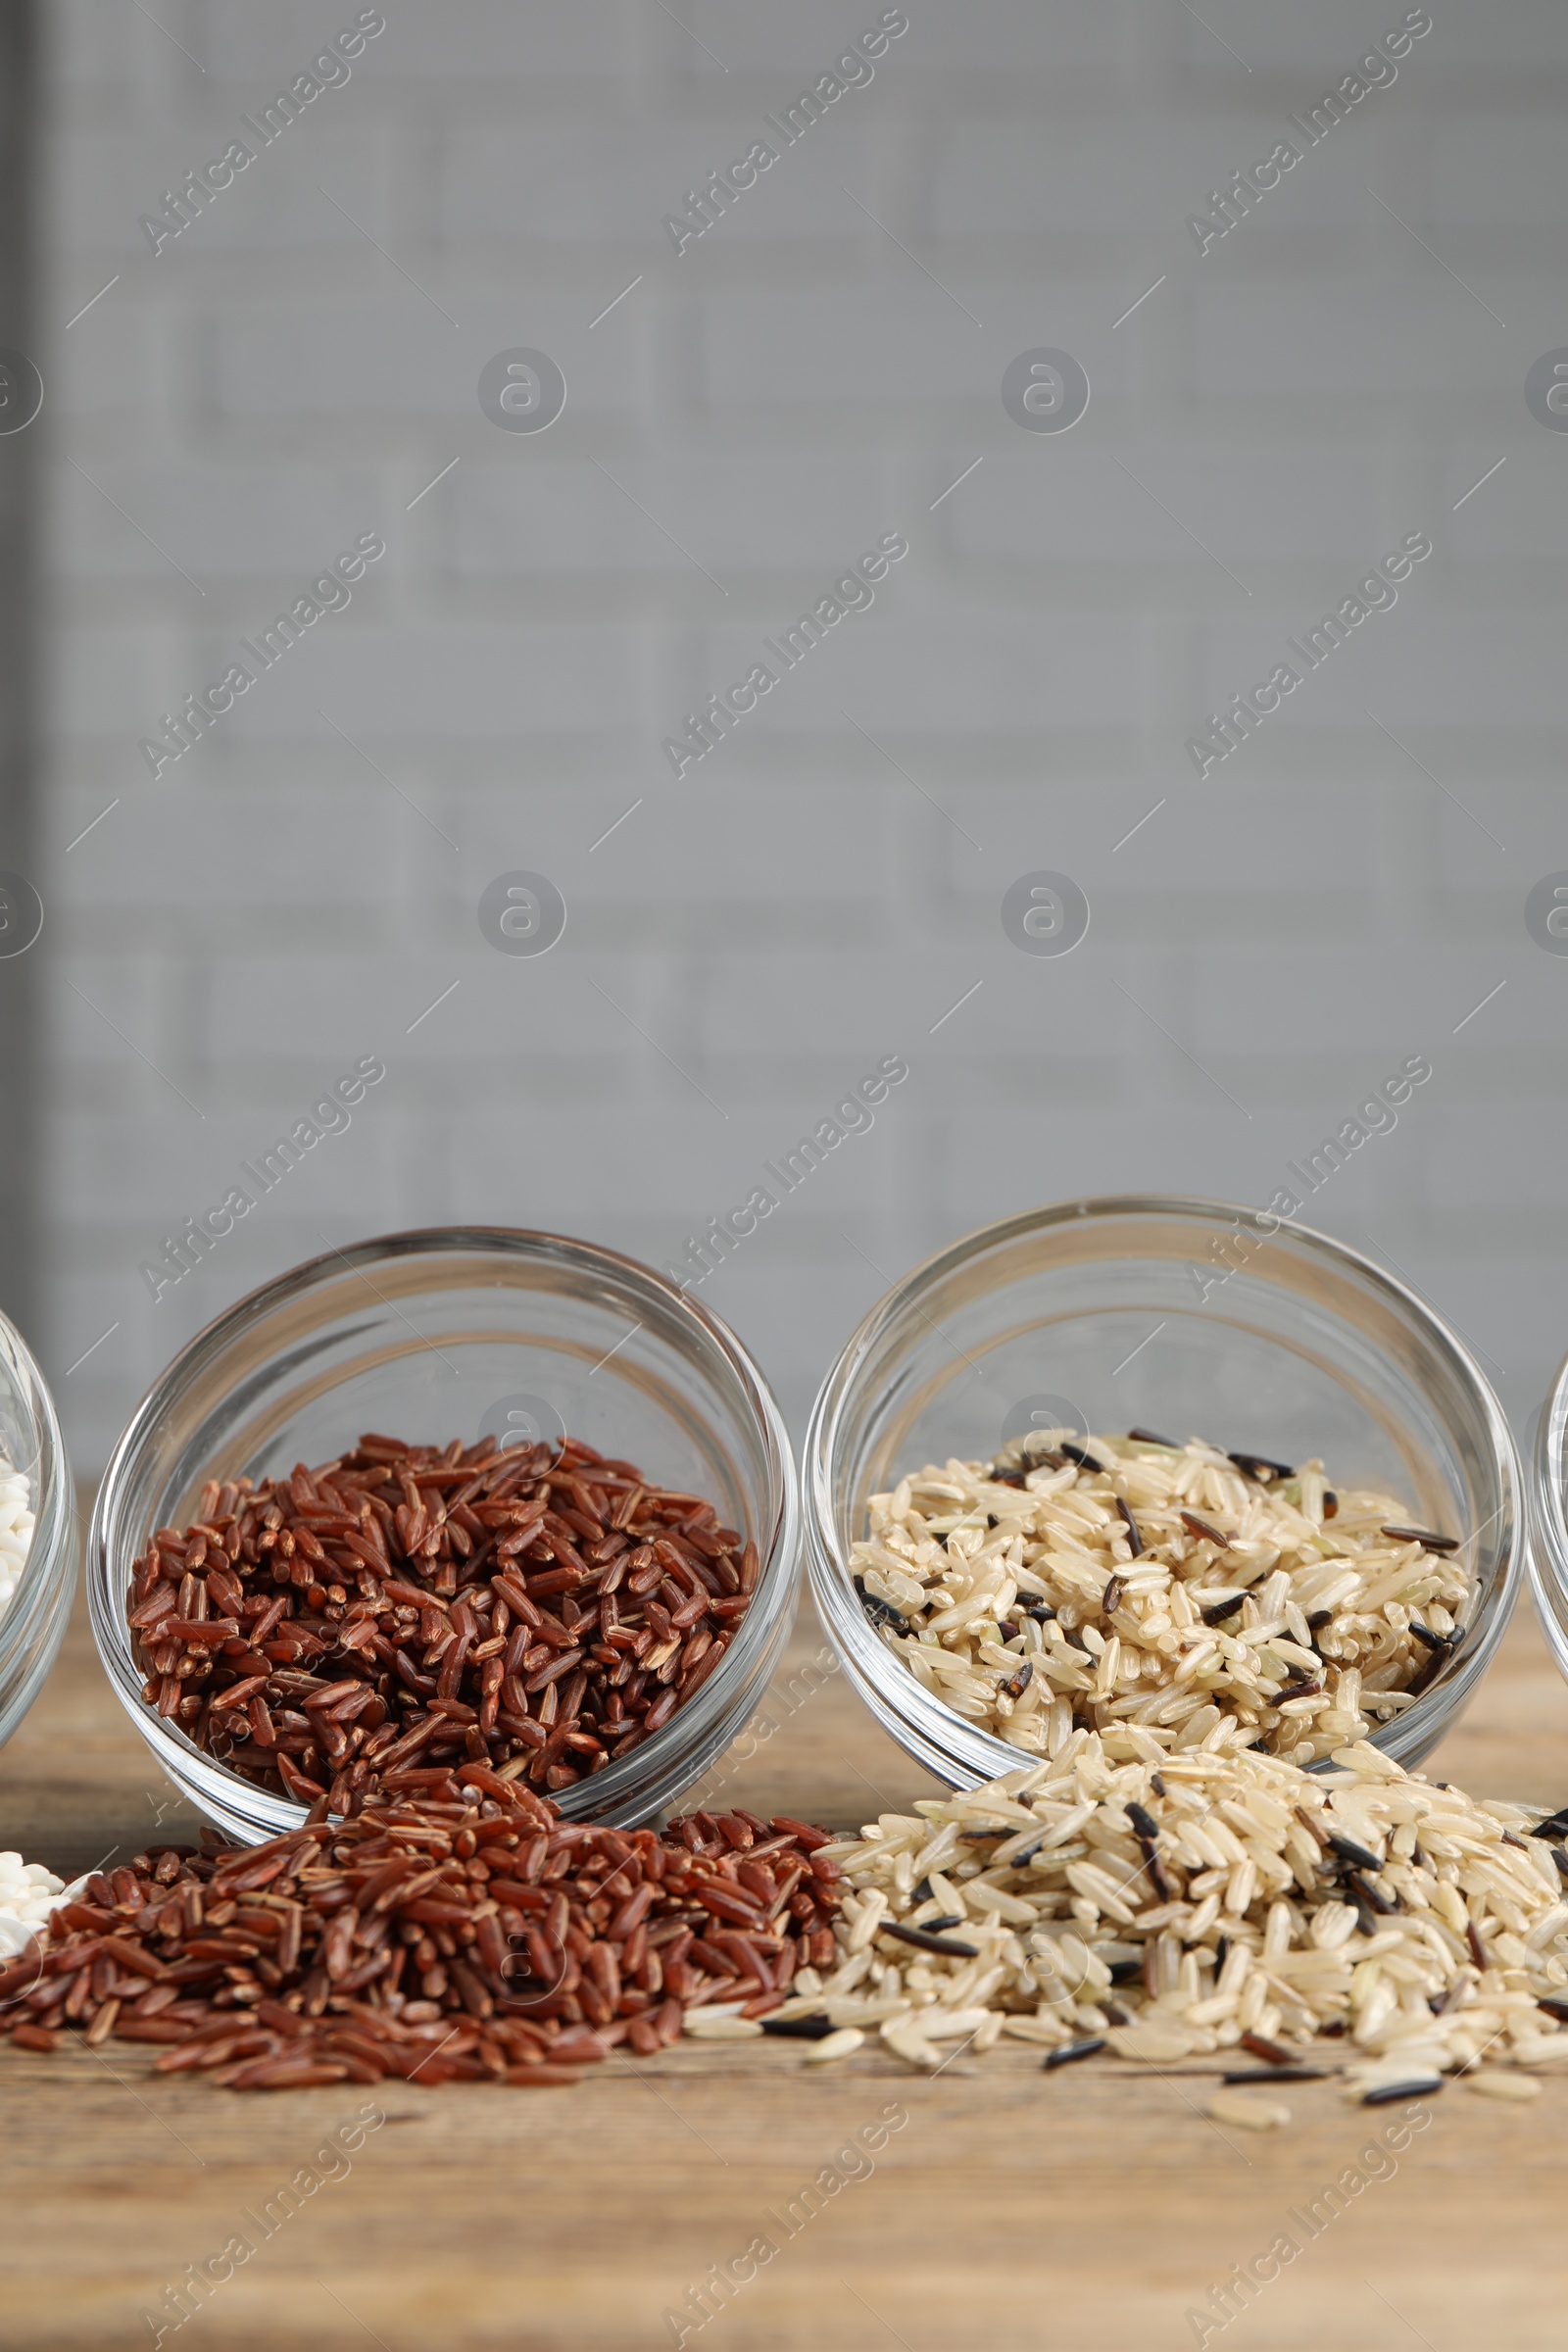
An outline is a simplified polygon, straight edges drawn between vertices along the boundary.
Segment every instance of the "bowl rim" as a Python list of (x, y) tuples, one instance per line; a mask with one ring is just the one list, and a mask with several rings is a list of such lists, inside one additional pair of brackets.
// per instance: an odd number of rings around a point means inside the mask
[[(1269, 1240), (1283, 1234), (1363, 1279), (1448, 1358), (1479, 1409), (1502, 1499), (1491, 1521), (1465, 1538), (1473, 1543), (1501, 1521), (1497, 1572), (1480, 1598), (1478, 1629), (1403, 1713), (1367, 1735), (1372, 1744), (1399, 1758), (1423, 1748), (1421, 1735), (1436, 1715), (1447, 1729), (1487, 1669), (1511, 1618), (1524, 1578), (1529, 1507), (1521, 1458), (1507, 1416), (1473, 1352), (1429, 1300), (1355, 1247), (1294, 1218), (1203, 1196), (1134, 1193), (1073, 1197), (977, 1226), (920, 1261), (874, 1300), (847, 1339), (818, 1388), (803, 1447), (802, 1480), (808, 1572), (812, 1597), (849, 1679), (902, 1745), (928, 1770), (951, 1783), (956, 1769), (974, 1776), (970, 1786), (1019, 1769), (1030, 1755), (964, 1720), (924, 1689), (876, 1637), (860, 1608), (837, 1544), (832, 1504), (832, 1448), (853, 1382), (891, 1321), (952, 1271), (997, 1248), (1062, 1227), (1135, 1217), (1190, 1220), (1198, 1227), (1243, 1222)], [(1563, 1419), (1568, 1425), (1568, 1365), (1564, 1364)]]
[(224, 1790), (236, 1792), (254, 1818), (276, 1821), (264, 1838), (303, 1824), (308, 1808), (236, 1773), (146, 1706), (124, 1618), (124, 1582), (117, 1578), (109, 1547), (128, 1543), (119, 1515), (131, 1472), (153, 1440), (163, 1413), (240, 1334), (324, 1281), (389, 1260), (468, 1256), (595, 1273), (622, 1296), (653, 1293), (675, 1314), (693, 1323), (731, 1373), (756, 1428), (765, 1468), (770, 1523), (757, 1532), (761, 1564), (753, 1599), (721, 1662), (684, 1709), (623, 1758), (553, 1797), (556, 1803), (592, 1788), (600, 1792), (600, 1810), (627, 1801), (642, 1782), (666, 1776), (695, 1718), (706, 1724), (723, 1715), (722, 1695), (744, 1688), (795, 1595), (801, 1559), (802, 1512), (798, 1468), (781, 1409), (760, 1367), (731, 1327), (684, 1289), (645, 1262), (602, 1245), (544, 1229), (475, 1224), (402, 1229), (325, 1250), (270, 1278), (221, 1310), (185, 1343), (156, 1376), (123, 1427), (98, 1486), (87, 1542), (88, 1600), (95, 1645), (112, 1689), (167, 1771), (167, 1750), (178, 1756), (181, 1786), (199, 1807), (204, 1788), (220, 1804)]

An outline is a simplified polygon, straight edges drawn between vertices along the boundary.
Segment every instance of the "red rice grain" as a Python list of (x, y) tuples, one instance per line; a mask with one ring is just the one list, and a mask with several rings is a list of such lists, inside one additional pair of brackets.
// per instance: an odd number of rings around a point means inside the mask
[(202, 1853), (185, 1846), (154, 1846), (111, 1874), (91, 1874), (78, 1896), (54, 1912), (47, 1939), (0, 1971), (0, 2033), (29, 2051), (56, 2049), (61, 2025), (83, 2030), (90, 2045), (110, 2039), (162, 2044), (155, 2072), (201, 2072), (233, 2090), (300, 2088), (335, 2082), (490, 2081), (524, 2088), (568, 2083), (618, 2044), (647, 2057), (678, 2040), (687, 2011), (724, 2002), (758, 2017), (784, 2002), (798, 1965), (831, 1960), (838, 1881), (825, 1831), (791, 1819), (699, 1812), (659, 1833), (566, 1823), (551, 1802), (481, 1761), (396, 1772), (347, 1819), (317, 1819), (259, 1847)]
[(439, 1449), (369, 1434), (345, 1457), (281, 1479), (207, 1484), (189, 1528), (160, 1528), (135, 1568), (125, 1603), (146, 1703), (253, 1784), (340, 1815), (357, 1811), (391, 1773), (480, 1760), (554, 1793), (617, 1761), (667, 1722), (717, 1667), (750, 1604), (760, 1576), (760, 1553), (699, 1497), (658, 1489), (628, 1462), (607, 1459), (576, 1440), (500, 1450), (494, 1438)]

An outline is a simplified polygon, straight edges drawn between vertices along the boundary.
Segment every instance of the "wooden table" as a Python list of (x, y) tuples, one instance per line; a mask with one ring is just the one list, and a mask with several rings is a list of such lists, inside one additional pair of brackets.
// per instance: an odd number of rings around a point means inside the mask
[[(1207, 2342), (1234, 2352), (1561, 2352), (1568, 2330), (1560, 2152), (1568, 2083), (1548, 2083), (1532, 2107), (1495, 2105), (1457, 2083), (1427, 2104), (1427, 2127), (1312, 2240), (1293, 2222), (1397, 2113), (1353, 2109), (1329, 2082), (1295, 2087), (1289, 2132), (1223, 2133), (1200, 2114), (1203, 2082), (1095, 2063), (1048, 2076), (1018, 2042), (920, 2079), (871, 2046), (827, 2070), (803, 2066), (801, 2044), (769, 2041), (676, 2051), (635, 2068), (618, 2056), (577, 2088), (515, 2094), (479, 2085), (341, 2087), (246, 2098), (148, 2072), (152, 2053), (119, 2045), (38, 2058), (0, 2044), (5, 2112), (0, 2344), (33, 2351), (154, 2343), (144, 2313), (162, 2311), (165, 2345), (444, 2352), (501, 2346), (624, 2352), (677, 2341), (665, 2314), (760, 2234), (778, 2248), (685, 2342), (709, 2352), (1158, 2352), (1200, 2340), (1189, 2313), (1286, 2230), (1304, 2242), (1297, 2258)], [(42, 1698), (0, 1761), (0, 1840), (71, 1874), (184, 1821), (99, 1673), (82, 1611)], [(723, 1783), (725, 1800), (846, 1823), (931, 1791), (831, 1671), (818, 1629), (805, 1616), (769, 1702), (773, 1728)], [(1526, 1603), (1483, 1693), (1431, 1768), (1478, 1792), (1568, 1798), (1568, 1700)], [(238, 2232), (256, 2249), (177, 2329), (164, 2294)], [(311, 2159), (374, 2095), (387, 2119), (353, 2154)], [(839, 2185), (800, 2201), (829, 2166)]]

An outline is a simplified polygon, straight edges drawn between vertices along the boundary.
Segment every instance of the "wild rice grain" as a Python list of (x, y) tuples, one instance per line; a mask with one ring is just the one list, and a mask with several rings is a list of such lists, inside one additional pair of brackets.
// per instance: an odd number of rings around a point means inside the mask
[(1082, 1469), (1098, 1472), (1103, 1467), (1091, 1452), (1062, 1438), (1057, 1448), (1062, 1455)]
[(1264, 2088), (1277, 2084), (1329, 2080), (1325, 2069), (1294, 2065), (1285, 2065), (1280, 2067), (1230, 2071), (1222, 2075), (1221, 2081), (1224, 2085), (1246, 2085)]
[(1382, 1858), (1341, 1834), (1330, 1834), (1327, 1839), (1328, 1847), (1342, 1858), (1362, 1870), (1381, 1872), (1383, 1865)]
[(1269, 1485), (1293, 1479), (1297, 1474), (1291, 1467), (1254, 1454), (1232, 1451), (1225, 1457), (1247, 1476), (1262, 1484)]
[(922, 1950), (946, 1956), (972, 1959), (978, 1955), (978, 1946), (957, 1939), (902, 1925), (890, 1924), (883, 1932)]
[(1058, 2068), (1093, 2056), (1105, 2048), (1106, 2044), (1102, 2037), (1086, 2037), (1063, 2045), (1050, 2052), (1043, 2063), (1045, 2071), (1054, 2071)]
[(1118, 1494), (1116, 1500), (1118, 1510), (1126, 1530), (1131, 1553), (1134, 1558), (1141, 1557), (1145, 1548), (1137, 1522), (1125, 1499)]

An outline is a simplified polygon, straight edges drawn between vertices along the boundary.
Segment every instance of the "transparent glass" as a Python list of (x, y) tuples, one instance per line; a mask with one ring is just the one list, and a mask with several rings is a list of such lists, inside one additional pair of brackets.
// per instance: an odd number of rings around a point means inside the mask
[(1064, 1202), (981, 1229), (917, 1267), (867, 1313), (826, 1378), (812, 1411), (804, 1468), (809, 1573), (816, 1605), (850, 1680), (886, 1728), (927, 1770), (954, 1786), (972, 1786), (1019, 1765), (1019, 1751), (964, 1721), (922, 1689), (868, 1625), (847, 1569), (852, 1541), (864, 1531), (869, 1497), (932, 1459), (992, 1457), (1005, 1439), (1051, 1424), (1115, 1433), (1138, 1425), (1290, 1461), (1321, 1455), (1337, 1484), (1382, 1486), (1427, 1526), (1461, 1535), (1477, 1593), (1463, 1643), (1411, 1707), (1374, 1735), (1377, 1745), (1406, 1766), (1420, 1761), (1454, 1722), (1494, 1651), (1516, 1601), (1521, 1573), (1521, 1468), (1506, 1420), (1486, 1379), (1460, 1341), (1418, 1296), (1335, 1240), (1249, 1209), (1198, 1200), (1129, 1197)]
[(261, 1478), (335, 1457), (372, 1429), (418, 1443), (570, 1436), (636, 1464), (658, 1483), (711, 1499), (722, 1521), (758, 1544), (762, 1566), (755, 1599), (721, 1663), (667, 1725), (621, 1760), (558, 1795), (563, 1812), (630, 1827), (646, 1822), (703, 1774), (756, 1707), (791, 1628), (801, 1544), (798, 1482), (786, 1430), (764, 1378), (731, 1332), (688, 1296), (636, 1261), (568, 1238), (506, 1229), (437, 1229), (382, 1237), (306, 1263), (242, 1299), (187, 1345), (152, 1387), (119, 1442), (99, 1492), (89, 1539), (89, 1596), (94, 1637), (114, 1690), (170, 1779), (213, 1823), (249, 1843), (297, 1826), (304, 1808), (232, 1773), (143, 1703), (124, 1604), (133, 1565), (159, 1525), (187, 1523), (207, 1479)]
[(1542, 1408), (1537, 1431), (1534, 1466), (1531, 1560), (1531, 1583), (1538, 1613), (1558, 1667), (1568, 1677), (1568, 1362), (1561, 1365)]
[(0, 1742), (8, 1740), (32, 1703), (58, 1652), (70, 1616), (75, 1588), (77, 1561), (76, 1516), (72, 1475), (54, 1403), (32, 1354), (11, 1322), (0, 1314), (0, 1450), (13, 1468), (26, 1476), (35, 1525), (26, 1560), (9, 1605), (0, 1614)]

